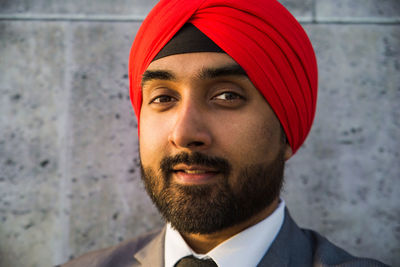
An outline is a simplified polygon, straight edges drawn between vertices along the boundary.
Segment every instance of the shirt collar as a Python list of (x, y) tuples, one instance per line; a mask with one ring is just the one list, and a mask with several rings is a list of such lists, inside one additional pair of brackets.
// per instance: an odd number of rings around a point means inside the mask
[(281, 200), (276, 210), (269, 216), (255, 225), (248, 228), (225, 241), (204, 255), (195, 253), (186, 243), (178, 231), (172, 228), (170, 224), (167, 225), (165, 240), (165, 267), (172, 267), (183, 257), (190, 255), (194, 255), (199, 258), (211, 258), (216, 262), (219, 267), (234, 266), (256, 266), (268, 250), (278, 233), (284, 221), (284, 214), (285, 202)]

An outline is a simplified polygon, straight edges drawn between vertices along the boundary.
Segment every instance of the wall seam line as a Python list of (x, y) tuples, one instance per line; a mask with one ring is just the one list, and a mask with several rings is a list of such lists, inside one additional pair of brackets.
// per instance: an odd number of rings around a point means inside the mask
[[(61, 14), (0, 14), (0, 20), (17, 21), (56, 21), (79, 22), (141, 22), (144, 20), (144, 16), (128, 16), (120, 15), (116, 16), (112, 15), (85, 15), (67, 14), (69, 15)], [(300, 23), (309, 24), (379, 24), (400, 24), (400, 17), (318, 17), (316, 13), (316, 4), (314, 0), (312, 15), (310, 16), (297, 16), (296, 18)]]

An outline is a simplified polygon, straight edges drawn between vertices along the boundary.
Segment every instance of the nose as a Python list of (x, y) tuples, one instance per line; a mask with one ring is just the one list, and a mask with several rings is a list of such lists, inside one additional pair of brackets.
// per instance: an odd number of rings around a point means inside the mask
[(212, 142), (212, 138), (207, 119), (207, 114), (196, 101), (182, 101), (177, 109), (175, 114), (173, 126), (170, 133), (169, 138), (169, 142), (174, 146), (179, 149), (200, 150), (205, 150), (210, 146)]

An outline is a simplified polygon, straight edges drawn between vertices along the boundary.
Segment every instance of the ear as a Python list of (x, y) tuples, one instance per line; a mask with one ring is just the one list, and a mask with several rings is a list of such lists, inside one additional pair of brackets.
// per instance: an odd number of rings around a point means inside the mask
[(284, 153), (284, 160), (286, 161), (290, 158), (292, 157), (293, 153), (291, 146), (289, 144), (285, 144)]

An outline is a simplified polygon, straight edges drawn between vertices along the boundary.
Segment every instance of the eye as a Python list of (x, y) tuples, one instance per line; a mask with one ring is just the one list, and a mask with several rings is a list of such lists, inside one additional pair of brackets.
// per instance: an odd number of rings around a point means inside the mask
[(232, 92), (224, 92), (220, 94), (213, 97), (213, 99), (227, 101), (241, 100), (244, 99), (242, 96), (236, 93)]
[(176, 101), (176, 99), (170, 96), (166, 95), (161, 95), (156, 97), (151, 100), (150, 104), (152, 103), (159, 104), (168, 103)]

